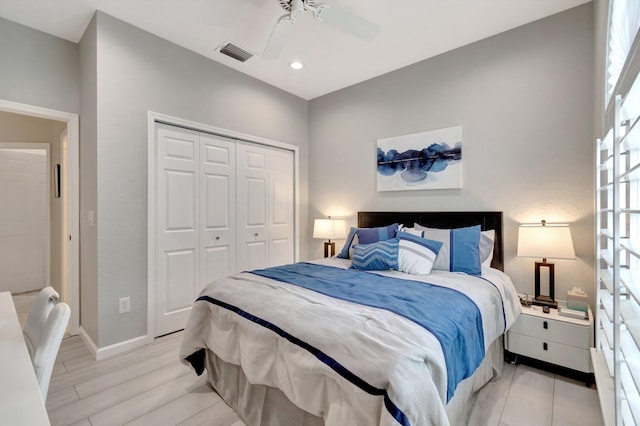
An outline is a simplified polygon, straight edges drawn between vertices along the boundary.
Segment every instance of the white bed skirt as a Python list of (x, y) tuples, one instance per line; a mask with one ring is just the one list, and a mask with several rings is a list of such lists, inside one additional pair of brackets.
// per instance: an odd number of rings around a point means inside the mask
[(445, 408), (450, 425), (467, 425), (475, 399), (474, 396), (483, 386), (491, 380), (496, 380), (501, 378), (503, 373), (504, 359), (504, 353), (503, 336), (493, 342), (481, 364), (472, 376), (460, 382), (452, 398)]
[[(279, 389), (263, 385), (254, 385), (249, 383), (240, 366), (222, 361), (212, 351), (207, 351), (206, 369), (210, 383), (226, 403), (235, 410), (240, 418), (249, 426), (320, 426), (325, 424), (324, 419), (311, 414), (304, 411), (292, 403)], [(467, 424), (472, 407), (473, 397), (478, 390), (488, 382), (501, 376), (503, 364), (503, 339), (501, 336), (492, 344), (483, 361), (472, 376), (460, 382), (453, 397), (446, 406), (446, 412), (451, 425)]]

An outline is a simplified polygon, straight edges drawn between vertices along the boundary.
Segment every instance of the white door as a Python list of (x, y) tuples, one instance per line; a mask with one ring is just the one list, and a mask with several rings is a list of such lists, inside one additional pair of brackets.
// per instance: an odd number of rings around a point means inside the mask
[(213, 281), (237, 272), (294, 262), (294, 193), (293, 152), (270, 148), (166, 125), (156, 124), (155, 179), (156, 249), (153, 255), (155, 259), (156, 294), (155, 307), (156, 324), (155, 335), (162, 335), (184, 328), (192, 305), (204, 286)]
[(200, 180), (198, 176), (198, 167), (200, 153), (198, 132), (157, 124), (156, 129), (156, 168), (157, 172), (156, 205), (157, 218), (156, 285), (156, 323), (155, 336), (161, 335), (184, 328), (192, 305), (199, 289), (199, 251)]
[(269, 224), (269, 243), (268, 247), (269, 259), (269, 266), (275, 266), (293, 263), (294, 259), (294, 170), (293, 165), (294, 161), (293, 152), (275, 149), (269, 149), (269, 212), (268, 216)]
[(268, 179), (268, 148), (251, 144), (238, 142), (236, 147), (237, 157), (237, 200), (238, 222), (238, 250), (237, 265), (239, 271), (251, 270), (269, 266), (268, 251), (269, 238), (268, 233)]
[(235, 173), (235, 140), (200, 133), (200, 224), (201, 228), (200, 239), (200, 287), (220, 278), (233, 274), (236, 270), (236, 217), (235, 200), (236, 196)]
[(0, 149), (0, 213), (0, 291), (9, 291), (17, 293), (40, 289), (49, 284), (49, 252), (50, 236), (49, 199), (48, 158), (46, 149)]

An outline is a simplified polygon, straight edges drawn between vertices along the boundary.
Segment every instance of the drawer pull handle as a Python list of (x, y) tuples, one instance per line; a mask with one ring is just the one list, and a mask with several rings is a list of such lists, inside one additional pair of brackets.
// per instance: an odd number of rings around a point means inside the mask
[(543, 327), (544, 329), (548, 329), (548, 322), (546, 321), (543, 322)]
[(545, 341), (543, 344), (543, 348), (545, 351), (548, 350), (548, 345)]

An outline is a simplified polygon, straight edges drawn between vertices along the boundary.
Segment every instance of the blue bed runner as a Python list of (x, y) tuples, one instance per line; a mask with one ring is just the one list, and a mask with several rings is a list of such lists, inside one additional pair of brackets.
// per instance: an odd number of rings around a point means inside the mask
[(472, 375), (484, 358), (484, 340), (481, 313), (473, 301), (462, 293), (456, 290), (422, 282), (386, 277), (361, 271), (307, 263), (295, 264), (250, 271), (254, 274), (295, 285), (332, 297), (372, 307), (384, 309), (407, 318), (431, 332), (440, 343), (444, 354), (447, 372), (447, 402), (450, 400), (459, 382)]

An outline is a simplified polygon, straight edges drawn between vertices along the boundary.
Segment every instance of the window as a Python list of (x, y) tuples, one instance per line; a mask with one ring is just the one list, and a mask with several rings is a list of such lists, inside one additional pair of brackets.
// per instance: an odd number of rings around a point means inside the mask
[(607, 425), (640, 425), (640, 170), (640, 39), (638, 35), (640, 24), (640, 3), (636, 0), (612, 0), (611, 4), (607, 45), (607, 81), (606, 136), (597, 141), (597, 214), (596, 218), (598, 255), (597, 266), (598, 285), (596, 331), (596, 349), (592, 355), (603, 415)]
[(627, 58), (640, 24), (640, 3), (636, 0), (613, 0), (610, 6), (610, 13), (608, 37), (607, 43), (606, 74), (606, 90), (605, 103), (609, 104), (612, 94), (620, 75), (622, 69)]

